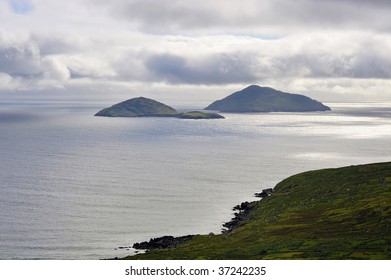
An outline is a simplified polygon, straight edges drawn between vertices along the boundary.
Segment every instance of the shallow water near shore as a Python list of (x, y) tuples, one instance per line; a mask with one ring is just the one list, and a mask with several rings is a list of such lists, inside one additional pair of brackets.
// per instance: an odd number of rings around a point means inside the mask
[(0, 259), (95, 259), (125, 256), (133, 252), (116, 248), (129, 246), (134, 243), (165, 235), (175, 236), (199, 233), (220, 232), (221, 224), (231, 219), (233, 206), (247, 200), (254, 200), (253, 193), (272, 187), (282, 179), (299, 172), (316, 169), (374, 162), (389, 161), (391, 157), (391, 104), (378, 103), (354, 103), (325, 104), (333, 108), (332, 112), (247, 114), (224, 114), (226, 120), (186, 120), (167, 118), (115, 118), (93, 117), (94, 113), (109, 104), (82, 102), (0, 102)]

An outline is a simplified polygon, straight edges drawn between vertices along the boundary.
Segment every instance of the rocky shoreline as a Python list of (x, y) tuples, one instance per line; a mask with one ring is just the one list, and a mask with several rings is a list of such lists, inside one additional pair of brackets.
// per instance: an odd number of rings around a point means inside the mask
[[(255, 197), (261, 198), (262, 199), (250, 202), (247, 201), (235, 206), (232, 210), (235, 211), (234, 216), (230, 221), (223, 224), (222, 235), (230, 232), (234, 229), (242, 225), (248, 221), (250, 217), (251, 211), (257, 207), (262, 200), (272, 195), (275, 191), (271, 188), (262, 190), (260, 193), (254, 193)], [(152, 238), (148, 241), (138, 243), (134, 243), (130, 248), (138, 250), (145, 250), (147, 251), (157, 249), (165, 249), (174, 248), (180, 245), (191, 241), (195, 237), (200, 235), (197, 234), (195, 235), (189, 235), (176, 237), (172, 236), (167, 236)], [(121, 249), (125, 247), (119, 247)]]
[(146, 241), (138, 243), (134, 243), (132, 247), (135, 249), (140, 250), (162, 249), (173, 248), (179, 245), (187, 242), (193, 239), (193, 238), (198, 235), (188, 235), (184, 236), (177, 237), (169, 236), (165, 236), (156, 238), (152, 238), (148, 241)]
[[(247, 201), (235, 206), (232, 210), (237, 212), (234, 213), (234, 218), (231, 219), (231, 221), (224, 223), (223, 226), (222, 233), (227, 233), (247, 222), (249, 220), (251, 211), (259, 204), (261, 200), (256, 200), (258, 201), (247, 202)], [(260, 198), (264, 199), (268, 197), (274, 193), (274, 190), (271, 188), (270, 188), (262, 190), (260, 193), (255, 193), (254, 196)]]
[(308, 171), (293, 175), (281, 181), (272, 189), (267, 189), (254, 195), (262, 200), (251, 202), (244, 202), (232, 208), (235, 212), (231, 221), (226, 224), (222, 234), (201, 234), (184, 244), (167, 249), (150, 249), (143, 253), (131, 248), (134, 253), (122, 259), (131, 260), (248, 260), (265, 259), (288, 260), (298, 259), (315, 260), (343, 260), (347, 259), (378, 260), (391, 260), (391, 162), (376, 163)]

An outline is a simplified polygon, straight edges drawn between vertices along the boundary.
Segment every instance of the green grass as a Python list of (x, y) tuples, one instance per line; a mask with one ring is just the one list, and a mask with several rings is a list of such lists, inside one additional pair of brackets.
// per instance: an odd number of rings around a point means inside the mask
[(199, 235), (191, 241), (173, 249), (159, 250), (154, 250), (144, 254), (128, 257), (128, 259), (391, 259), (391, 162), (305, 172), (288, 178), (277, 184), (273, 195), (257, 203), (255, 208), (250, 214), (250, 218), (248, 222), (228, 233), (211, 236), (207, 235)]
[(193, 111), (189, 111), (191, 112), (187, 112), (180, 114), (179, 113), (179, 118), (186, 119), (217, 119), (224, 118), (224, 117), (216, 113), (207, 112)]

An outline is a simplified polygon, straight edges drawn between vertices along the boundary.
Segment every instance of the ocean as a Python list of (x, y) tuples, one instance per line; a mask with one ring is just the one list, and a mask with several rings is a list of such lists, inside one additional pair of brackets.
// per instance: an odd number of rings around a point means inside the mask
[[(326, 103), (334, 110), (329, 112), (295, 113), (225, 114), (226, 120), (187, 120), (168, 118), (116, 118), (94, 117), (94, 112), (113, 104), (108, 102), (66, 101), (0, 101), (0, 259), (96, 259), (127, 256), (134, 253), (132, 249), (118, 249), (150, 238), (171, 235), (220, 233), (222, 224), (233, 217), (232, 207), (244, 201), (254, 200), (254, 193), (273, 187), (284, 178), (303, 171), (391, 160), (391, 103)], [(193, 108), (188, 104), (168, 104), (174, 107)]]

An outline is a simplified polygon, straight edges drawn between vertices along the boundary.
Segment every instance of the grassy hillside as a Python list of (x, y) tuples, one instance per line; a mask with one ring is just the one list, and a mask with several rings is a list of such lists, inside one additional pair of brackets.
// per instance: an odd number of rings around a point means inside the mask
[(288, 178), (277, 184), (272, 195), (257, 203), (254, 209), (250, 212), (248, 221), (229, 232), (217, 235), (199, 235), (189, 242), (172, 249), (153, 250), (145, 254), (138, 255), (128, 258), (139, 259), (391, 259), (391, 162), (305, 172)]

